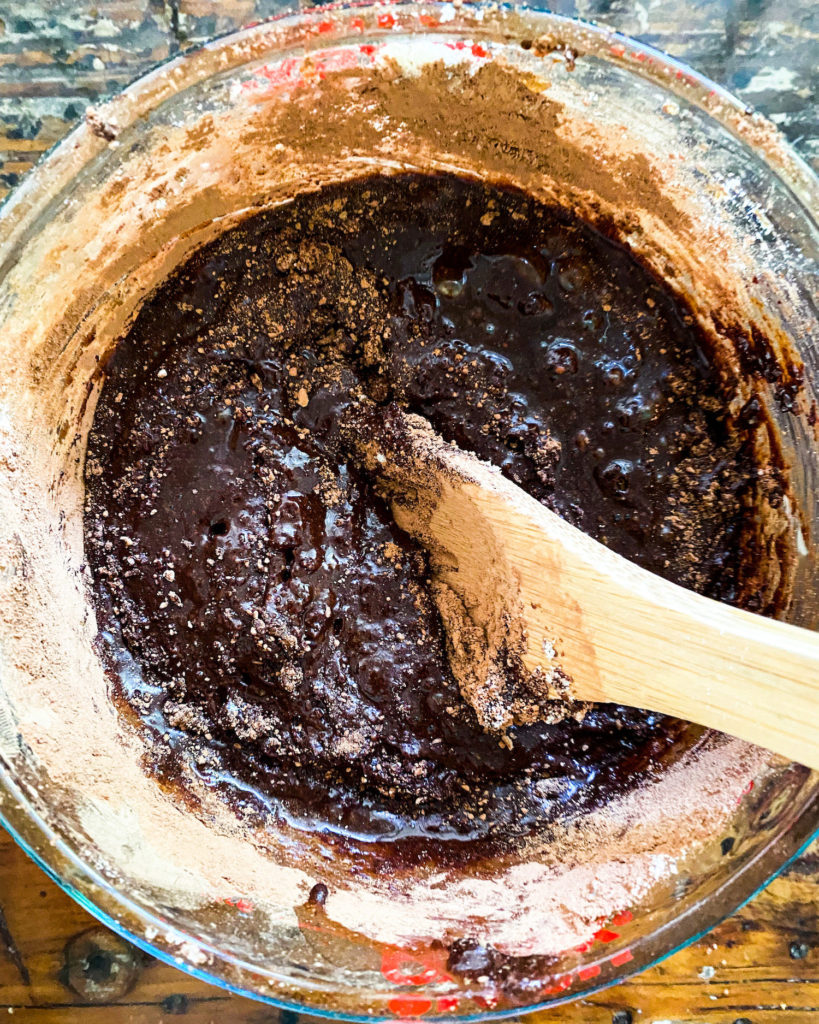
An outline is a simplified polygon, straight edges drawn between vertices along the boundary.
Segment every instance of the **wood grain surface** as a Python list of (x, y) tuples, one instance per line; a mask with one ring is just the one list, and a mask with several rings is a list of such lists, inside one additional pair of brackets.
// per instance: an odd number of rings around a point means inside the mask
[[(18, 183), (37, 158), (83, 116), (87, 106), (117, 90), (157, 62), (205, 38), (287, 8), (279, 0), (0, 0), (0, 196)], [(40, 1024), (151, 1024), (178, 1020), (193, 1024), (297, 1024), (298, 1016), (224, 993), (143, 955), (101, 926), (41, 873), (4, 833), (0, 832), (0, 1016)], [(535, 1024), (808, 1024), (819, 1019), (819, 915), (817, 911), (819, 844), (815, 846), (744, 909), (699, 941), (638, 978), (589, 1000), (527, 1018)], [(809, 0), (553, 0), (550, 9), (593, 19), (637, 36), (683, 58), (773, 118), (798, 149), (819, 170), (819, 2)]]

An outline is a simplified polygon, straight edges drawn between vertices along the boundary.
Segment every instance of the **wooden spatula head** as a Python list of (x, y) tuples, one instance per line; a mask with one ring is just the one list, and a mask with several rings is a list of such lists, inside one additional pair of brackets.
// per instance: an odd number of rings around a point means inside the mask
[[(499, 655), (516, 659), (527, 673), (532, 698), (569, 696), (580, 701), (615, 702), (669, 714), (735, 735), (819, 769), (819, 634), (706, 599), (642, 570), (563, 521), (489, 465), (441, 440), (423, 419), (396, 413), (386, 441), (370, 446), (365, 461), (389, 499), (397, 522), (428, 550), (435, 579), (449, 598), (449, 610), (440, 605), (448, 631), (459, 619), (483, 642), (489, 667)], [(504, 714), (495, 708), (494, 719), (503, 723)], [(507, 714), (506, 725), (518, 719)]]

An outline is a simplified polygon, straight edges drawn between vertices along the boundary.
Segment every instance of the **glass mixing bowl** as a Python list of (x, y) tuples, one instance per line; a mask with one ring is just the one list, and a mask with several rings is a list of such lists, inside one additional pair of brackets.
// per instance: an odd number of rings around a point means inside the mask
[[(553, 950), (547, 966), (515, 988), (453, 975), (435, 934), (438, 890), (427, 889), (426, 933), (416, 941), (375, 941), (363, 929), (331, 926), (307, 902), (316, 853), (305, 849), (303, 866), (272, 871), (276, 836), (244, 837), (212, 806), (191, 814), (142, 772), (140, 738), (109, 701), (83, 559), (81, 518), (84, 445), (101, 379), (100, 366), (148, 290), (193, 249), (244, 217), (304, 189), (371, 171), (448, 169), (519, 184), (545, 198), (568, 203), (618, 235), (689, 300), (699, 319), (758, 372), (790, 471), (797, 508), (788, 511), (795, 545), (794, 594), (787, 618), (813, 628), (818, 622), (819, 465), (814, 390), (819, 379), (817, 180), (770, 126), (712, 83), (655, 50), (603, 29), (542, 12), (457, 3), (326, 7), (260, 24), (163, 64), (95, 112), (50, 153), (3, 206), (0, 251), (0, 810), (6, 827), (46, 873), (102, 921), (154, 955), (201, 978), (277, 1005), (351, 1019), (497, 1016), (577, 998), (641, 970), (707, 930), (751, 896), (809, 842), (819, 825), (819, 778), (803, 769), (776, 761), (707, 781), (725, 799), (720, 819), (703, 823), (698, 842), (671, 855), (641, 851), (645, 881), (632, 904), (588, 925), (583, 941)], [(441, 925), (441, 938), (469, 938), (476, 926), (469, 899)], [(674, 819), (695, 817), (701, 793), (657, 790)], [(327, 869), (356, 906), (367, 895), (342, 857)], [(383, 879), (376, 911), (401, 925), (402, 900)], [(548, 912), (524, 900), (516, 912), (529, 915), (542, 936), (558, 927)], [(502, 865), (483, 864), (483, 880), (490, 884)]]

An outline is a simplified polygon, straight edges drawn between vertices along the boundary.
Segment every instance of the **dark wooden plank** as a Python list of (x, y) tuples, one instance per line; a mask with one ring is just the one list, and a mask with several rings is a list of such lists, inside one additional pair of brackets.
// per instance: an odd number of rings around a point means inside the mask
[(0, 0), (0, 197), (15, 185), (41, 154), (66, 133), (92, 103), (115, 92), (169, 54), (176, 43), (171, 30), (170, 5), (163, 0), (100, 0), (96, 3), (67, 0)]

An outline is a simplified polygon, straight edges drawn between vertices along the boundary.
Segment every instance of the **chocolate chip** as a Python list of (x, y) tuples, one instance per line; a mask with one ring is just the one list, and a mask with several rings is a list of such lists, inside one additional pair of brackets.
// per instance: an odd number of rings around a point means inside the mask
[(319, 882), (312, 887), (308, 896), (308, 903), (315, 906), (324, 907), (329, 891), (326, 884)]

